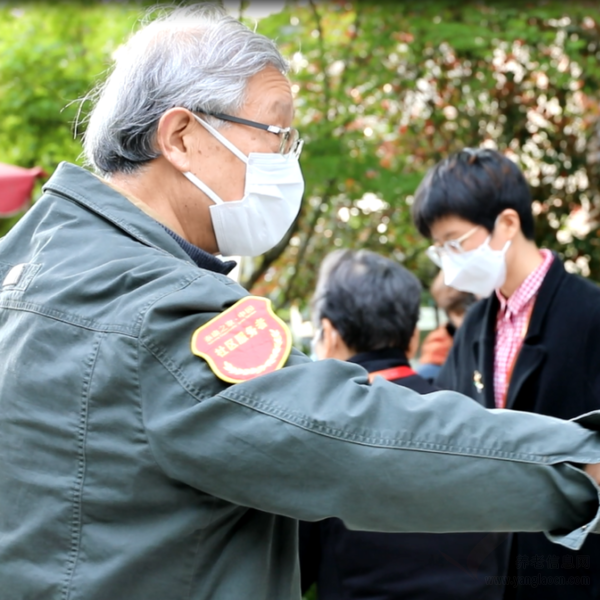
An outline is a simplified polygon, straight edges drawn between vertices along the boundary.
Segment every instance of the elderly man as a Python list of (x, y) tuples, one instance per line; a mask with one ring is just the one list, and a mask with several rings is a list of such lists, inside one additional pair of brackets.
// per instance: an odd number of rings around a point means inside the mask
[[(297, 518), (309, 521), (336, 515), (349, 527), (383, 531), (545, 531), (550, 538), (574, 549), (598, 526), (598, 486), (591, 476), (600, 460), (600, 435), (578, 423), (532, 414), (488, 410), (453, 391), (423, 396), (377, 377), (371, 386), (363, 367), (339, 360), (312, 361), (290, 348), (290, 334), (263, 298), (251, 296), (224, 274), (232, 267), (215, 255), (258, 254), (279, 241), (297, 213), (304, 185), (297, 160), (301, 144), (292, 128), (293, 104), (285, 63), (272, 42), (248, 29), (212, 5), (176, 9), (138, 31), (119, 54), (111, 75), (98, 93), (85, 138), (85, 152), (96, 174), (70, 164), (61, 164), (45, 187), (44, 195), (0, 244), (0, 586), (2, 600), (59, 600), (298, 599), (300, 594), (297, 552)], [(582, 419), (597, 426), (598, 414)]]

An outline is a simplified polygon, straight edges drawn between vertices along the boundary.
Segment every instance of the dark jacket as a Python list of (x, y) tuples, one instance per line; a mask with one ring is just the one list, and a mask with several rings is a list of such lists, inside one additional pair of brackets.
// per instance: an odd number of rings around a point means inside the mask
[[(561, 261), (555, 256), (538, 294), (523, 345), (516, 361), (507, 396), (507, 408), (569, 419), (600, 408), (600, 288), (582, 277), (567, 273)], [(539, 534), (516, 534), (510, 576), (532, 576), (537, 579), (522, 579), (515, 597), (521, 600), (551, 600), (568, 596), (570, 600), (600, 598), (600, 538), (589, 538), (579, 552), (559, 552)], [(499, 303), (496, 294), (472, 306), (456, 336), (453, 348), (435, 383), (439, 388), (456, 390), (470, 396), (488, 408), (494, 408), (493, 368), (496, 319)], [(589, 582), (556, 585), (555, 577), (575, 577), (589, 577)], [(480, 383), (478, 391), (476, 380)]]
[[(317, 583), (319, 600), (371, 599), (384, 600), (416, 598), (420, 600), (489, 600), (502, 598), (502, 587), (491, 585), (485, 578), (503, 573), (507, 566), (509, 543), (509, 536), (505, 534), (448, 534), (384, 533), (348, 530), (340, 519), (331, 518), (313, 523), (300, 522), (300, 558), (302, 589), (305, 593), (313, 583)], [(396, 349), (357, 354), (349, 360), (365, 367), (370, 373), (402, 365), (409, 365), (405, 355)], [(425, 394), (438, 389), (416, 374), (394, 380), (397, 384)]]

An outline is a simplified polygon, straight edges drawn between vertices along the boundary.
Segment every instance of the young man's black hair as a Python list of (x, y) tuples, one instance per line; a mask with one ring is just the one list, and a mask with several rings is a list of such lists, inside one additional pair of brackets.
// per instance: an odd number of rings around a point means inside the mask
[(441, 218), (450, 215), (456, 216), (483, 227), (489, 232), (493, 230), (498, 215), (506, 209), (514, 209), (519, 216), (522, 232), (526, 239), (534, 240), (534, 222), (532, 212), (532, 202), (530, 190), (522, 172), (514, 162), (499, 152), (491, 149), (473, 149), (467, 148), (449, 156), (430, 169), (416, 191), (412, 209), (414, 221), (421, 234), (428, 238), (431, 237), (431, 225)]

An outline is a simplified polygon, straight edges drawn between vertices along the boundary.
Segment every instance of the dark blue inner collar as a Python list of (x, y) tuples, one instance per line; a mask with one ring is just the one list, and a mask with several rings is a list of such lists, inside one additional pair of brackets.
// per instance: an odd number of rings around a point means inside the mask
[(225, 275), (230, 273), (237, 263), (234, 260), (224, 261), (192, 244), (168, 228), (163, 225), (164, 228), (199, 267), (205, 269)]
[(372, 372), (400, 366), (411, 366), (405, 352), (397, 348), (384, 348), (377, 350), (369, 351), (358, 353), (348, 359), (348, 362), (356, 363), (364, 367), (367, 371)]

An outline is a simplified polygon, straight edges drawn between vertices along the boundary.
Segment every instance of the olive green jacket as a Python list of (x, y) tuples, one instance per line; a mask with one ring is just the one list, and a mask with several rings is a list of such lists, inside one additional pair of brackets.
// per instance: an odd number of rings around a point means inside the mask
[[(300, 596), (297, 550), (297, 521), (339, 517), (351, 528), (411, 532), (489, 531), (542, 531), (569, 548), (579, 548), (589, 532), (598, 529), (598, 488), (574, 463), (600, 462), (600, 435), (577, 424), (538, 415), (489, 410), (452, 391), (422, 396), (379, 378), (370, 386), (362, 366), (332, 360), (313, 362), (295, 350), (282, 370), (234, 386), (221, 381), (189, 347), (193, 331), (247, 294), (229, 277), (199, 268), (165, 228), (95, 176), (78, 167), (63, 162), (45, 187), (45, 194), (0, 243), (0, 593), (3, 600), (297, 600)], [(585, 423), (595, 428), (599, 416), (591, 413)]]

